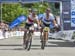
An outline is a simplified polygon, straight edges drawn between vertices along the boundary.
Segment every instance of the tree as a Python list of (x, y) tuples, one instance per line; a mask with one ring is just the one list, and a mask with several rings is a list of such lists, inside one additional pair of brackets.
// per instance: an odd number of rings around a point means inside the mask
[(18, 4), (12, 3), (14, 4), (3, 4), (2, 13), (2, 20), (9, 23), (16, 19), (18, 16), (22, 15), (26, 15), (27, 17), (28, 13), (28, 9), (30, 8), (37, 9), (37, 14), (42, 13), (44, 13), (47, 7), (50, 7), (52, 11), (53, 14), (58, 15), (59, 13), (58, 14), (59, 10), (60, 9), (56, 9), (54, 6), (54, 3), (42, 2), (44, 3), (37, 2), (39, 3), (26, 4), (16, 3)]
[(2, 12), (3, 14), (2, 15), (2, 19), (6, 22), (11, 22), (17, 17), (22, 14), (23, 14), (23, 10), (20, 4), (3, 4)]

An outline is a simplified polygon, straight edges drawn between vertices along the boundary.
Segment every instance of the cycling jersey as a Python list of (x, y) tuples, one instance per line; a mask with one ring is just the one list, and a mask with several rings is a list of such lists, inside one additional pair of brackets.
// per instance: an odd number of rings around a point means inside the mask
[(31, 24), (35, 23), (34, 22), (34, 20), (38, 20), (38, 16), (36, 14), (35, 17), (34, 16), (33, 18), (31, 13), (28, 17), (28, 18), (26, 22), (26, 23)]
[(46, 13), (44, 13), (42, 18), (41, 21), (43, 22), (42, 26), (44, 27), (46, 27), (44, 26), (49, 27), (53, 25), (53, 20), (55, 19), (53, 15), (54, 14), (51, 14), (50, 12), (49, 17), (50, 18), (46, 19)]
[(26, 21), (25, 29), (26, 27), (27, 29), (33, 25), (34, 21), (34, 20), (38, 20), (38, 18), (36, 14), (35, 17), (34, 16), (33, 18), (31, 13), (28, 17), (28, 19)]
[(46, 24), (50, 24), (54, 19), (53, 13), (52, 15), (50, 12), (49, 17), (50, 18), (46, 19), (46, 12), (42, 18), (42, 22), (44, 22)]

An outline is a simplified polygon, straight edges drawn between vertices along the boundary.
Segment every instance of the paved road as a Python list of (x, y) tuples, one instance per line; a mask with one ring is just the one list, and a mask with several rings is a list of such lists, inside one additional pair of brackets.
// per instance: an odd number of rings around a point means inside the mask
[(40, 47), (41, 43), (40, 45), (40, 40), (38, 36), (35, 36), (33, 39), (32, 46), (30, 51), (24, 50), (22, 46), (22, 37), (14, 37), (2, 40), (0, 40), (0, 56), (75, 56), (75, 50), (74, 43), (70, 42), (66, 42), (61, 40), (54, 40), (50, 39), (48, 40), (48, 44), (45, 49), (46, 50), (42, 50)]

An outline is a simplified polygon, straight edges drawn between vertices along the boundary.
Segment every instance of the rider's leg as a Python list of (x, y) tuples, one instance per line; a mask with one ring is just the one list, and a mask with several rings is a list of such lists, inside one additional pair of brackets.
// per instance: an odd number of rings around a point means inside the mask
[(25, 44), (26, 40), (26, 35), (28, 28), (29, 27), (27, 23), (26, 23), (24, 32), (23, 41), (24, 46), (26, 43)]
[(25, 44), (26, 36), (26, 32), (24, 32), (23, 40), (23, 44)]
[(48, 39), (48, 32), (46, 32), (46, 42)]
[(43, 42), (44, 40), (47, 47), (48, 43), (48, 32), (43, 32), (43, 40), (44, 38)]
[(43, 32), (43, 36), (46, 42), (48, 39), (48, 32)]

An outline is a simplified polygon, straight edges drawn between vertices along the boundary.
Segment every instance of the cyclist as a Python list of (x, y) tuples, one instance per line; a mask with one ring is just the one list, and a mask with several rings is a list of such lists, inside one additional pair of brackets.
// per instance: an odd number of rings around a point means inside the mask
[[(51, 9), (49, 8), (47, 8), (45, 14), (44, 12), (43, 17), (40, 18), (39, 23), (42, 27), (42, 30), (43, 31), (44, 28), (46, 27), (50, 27), (51, 21), (53, 23), (56, 28), (57, 25), (55, 19), (52, 13), (51, 14)], [(45, 38), (46, 43), (48, 39), (48, 32), (43, 32), (43, 35)], [(41, 31), (41, 35), (42, 33)], [(50, 31), (50, 30), (49, 29), (49, 31)]]
[[(25, 30), (27, 30), (31, 27), (35, 28), (34, 27), (33, 25), (34, 23), (35, 20), (38, 24), (38, 16), (36, 14), (36, 10), (32, 10), (32, 12), (28, 15), (25, 25)], [(26, 38), (25, 40), (25, 38), (27, 37), (23, 37), (23, 45), (25, 45)], [(24, 36), (25, 34), (27, 32), (24, 32)], [(34, 30), (34, 29), (33, 28), (33, 30)]]

